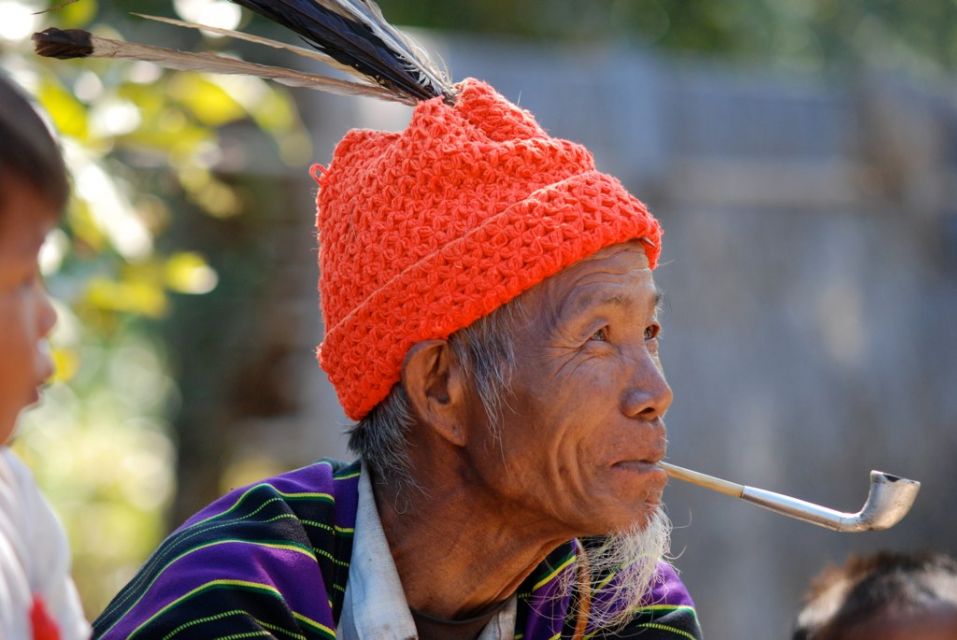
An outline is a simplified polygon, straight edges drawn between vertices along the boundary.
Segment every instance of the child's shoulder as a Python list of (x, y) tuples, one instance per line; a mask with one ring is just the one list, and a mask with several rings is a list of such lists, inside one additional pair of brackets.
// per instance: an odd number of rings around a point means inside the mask
[[(36, 483), (30, 469), (5, 445), (0, 450), (0, 593), (6, 593), (14, 599), (6, 601), (6, 620), (0, 619), (0, 637), (26, 637), (18, 631), (14, 633), (11, 628), (18, 629), (9, 608), (16, 605), (17, 610), (28, 611), (31, 598), (36, 595), (43, 599), (50, 615), (55, 619), (63, 638), (84, 638), (89, 636), (89, 627), (84, 618), (76, 590), (70, 578), (70, 554), (64, 530)], [(0, 618), (4, 617), (4, 608), (0, 605)]]
[(19, 500), (30, 500), (43, 499), (32, 472), (22, 460), (8, 446), (4, 445), (0, 447), (0, 484), (5, 485), (7, 491), (12, 491)]
[(9, 445), (0, 445), (0, 465), (5, 469), (9, 469), (11, 473), (15, 473), (18, 477), (28, 479), (32, 482), (32, 474), (26, 465), (12, 450)]
[(35, 481), (31, 472), (24, 462), (20, 460), (8, 446), (4, 445), (0, 447), (0, 485), (3, 485), (5, 492), (13, 492), (18, 496), (22, 493), (25, 488), (36, 487)]
[(0, 448), (0, 511), (5, 521), (12, 524), (14, 530), (3, 532), (8, 536), (19, 536), (31, 549), (42, 549), (51, 556), (51, 561), (60, 561), (66, 547), (65, 535), (60, 523), (36, 482), (32, 473), (25, 463), (14, 454), (6, 445)]

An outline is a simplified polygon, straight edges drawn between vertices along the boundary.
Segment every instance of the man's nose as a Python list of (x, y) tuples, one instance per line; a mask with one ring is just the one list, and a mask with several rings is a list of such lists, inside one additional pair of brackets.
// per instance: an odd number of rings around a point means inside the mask
[(651, 421), (663, 417), (672, 403), (673, 395), (671, 388), (668, 384), (658, 359), (644, 349), (642, 354), (636, 357), (635, 372), (631, 383), (624, 392), (622, 398), (622, 413), (628, 417), (647, 421)]

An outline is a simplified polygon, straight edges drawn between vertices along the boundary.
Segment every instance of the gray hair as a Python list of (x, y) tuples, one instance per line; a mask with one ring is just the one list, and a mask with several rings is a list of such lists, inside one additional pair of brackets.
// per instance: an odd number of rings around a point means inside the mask
[[(500, 434), (498, 427), (507, 401), (510, 383), (515, 367), (514, 332), (525, 318), (522, 303), (517, 298), (450, 336), (449, 344), (466, 379), (470, 380), (488, 417), (496, 440)], [(417, 421), (407, 394), (401, 383), (397, 383), (387, 397), (350, 429), (349, 448), (369, 466), (379, 481), (384, 481), (401, 490), (404, 485), (413, 486), (407, 447), (407, 436)]]
[(635, 525), (624, 531), (582, 541), (582, 549), (576, 564), (586, 571), (566, 571), (559, 585), (558, 598), (573, 596), (571, 617), (576, 620), (586, 617), (589, 628), (612, 634), (623, 629), (634, 617), (637, 607), (659, 604), (652, 601), (653, 589), (661, 579), (658, 569), (661, 562), (667, 560), (670, 549), (671, 523), (662, 507), (658, 507), (643, 525)]

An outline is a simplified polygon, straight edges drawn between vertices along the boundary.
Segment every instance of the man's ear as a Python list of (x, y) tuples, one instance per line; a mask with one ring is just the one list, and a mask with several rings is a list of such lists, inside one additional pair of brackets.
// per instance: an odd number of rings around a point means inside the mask
[(446, 340), (426, 340), (413, 345), (407, 354), (403, 365), (401, 381), (414, 411), (422, 424), (429, 427), (443, 438), (458, 446), (465, 446), (465, 430), (463, 426), (465, 394), (465, 381), (454, 353)]

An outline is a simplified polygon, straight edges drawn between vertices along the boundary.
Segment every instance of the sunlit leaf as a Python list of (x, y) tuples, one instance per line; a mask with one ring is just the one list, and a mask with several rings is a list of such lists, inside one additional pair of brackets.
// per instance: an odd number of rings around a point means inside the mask
[(70, 227), (75, 239), (79, 240), (94, 252), (102, 250), (107, 244), (107, 236), (91, 214), (90, 205), (87, 201), (75, 198), (69, 210), (68, 216)]
[(168, 87), (171, 96), (187, 107), (198, 120), (207, 126), (216, 127), (244, 118), (248, 115), (241, 105), (220, 86), (199, 74), (193, 73), (177, 73), (171, 79)]
[(188, 252), (182, 252), (172, 256), (166, 263), (166, 281), (170, 289), (181, 293), (196, 294), (203, 294), (212, 291), (218, 283), (218, 277), (216, 273), (199, 254)]
[(47, 78), (43, 78), (37, 92), (37, 97), (41, 105), (46, 109), (60, 133), (83, 141), (88, 139), (89, 131), (87, 115), (84, 106), (69, 92), (62, 85)]
[(98, 7), (97, 0), (79, 0), (62, 6), (55, 13), (61, 27), (66, 28), (79, 28), (87, 26), (97, 15)]
[(290, 97), (286, 92), (271, 88), (262, 98), (251, 113), (257, 124), (263, 129), (270, 132), (284, 132), (295, 126), (298, 121), (295, 107)]
[(161, 287), (147, 281), (119, 282), (97, 277), (88, 284), (85, 298), (87, 303), (98, 309), (120, 312), (132, 313), (155, 318), (162, 317), (168, 309), (168, 303), (166, 295)]
[(290, 94), (282, 89), (271, 87), (259, 99), (250, 113), (259, 127), (273, 135), (278, 145), (282, 161), (289, 166), (300, 166), (306, 164), (312, 157), (312, 147), (310, 137), (300, 120), (294, 103)]
[(242, 203), (232, 188), (221, 181), (217, 180), (209, 170), (194, 164), (183, 164), (178, 173), (179, 179), (190, 200), (196, 203), (212, 216), (219, 218), (226, 218), (234, 216), (240, 213), (242, 209)]
[(53, 359), (55, 367), (55, 371), (52, 382), (69, 382), (76, 374), (80, 364), (80, 360), (78, 355), (75, 350), (67, 348), (60, 347), (53, 349)]
[(91, 110), (89, 115), (90, 127), (96, 137), (114, 137), (129, 133), (136, 130), (142, 122), (142, 115), (137, 106), (130, 101), (112, 98), (98, 101)]
[(168, 112), (153, 126), (142, 126), (137, 130), (123, 137), (123, 143), (135, 148), (140, 147), (153, 150), (169, 156), (166, 160), (170, 161), (174, 164), (181, 162), (192, 155), (203, 144), (215, 139), (215, 134), (206, 129), (192, 125), (187, 119), (179, 117), (175, 112)]
[[(161, 86), (156, 84), (146, 85), (131, 82), (127, 82), (117, 87), (116, 92), (119, 97), (133, 102), (139, 109), (143, 117), (144, 122), (142, 126), (146, 126), (161, 113), (164, 109), (168, 108), (168, 103)], [(132, 64), (129, 69), (133, 68)]]

